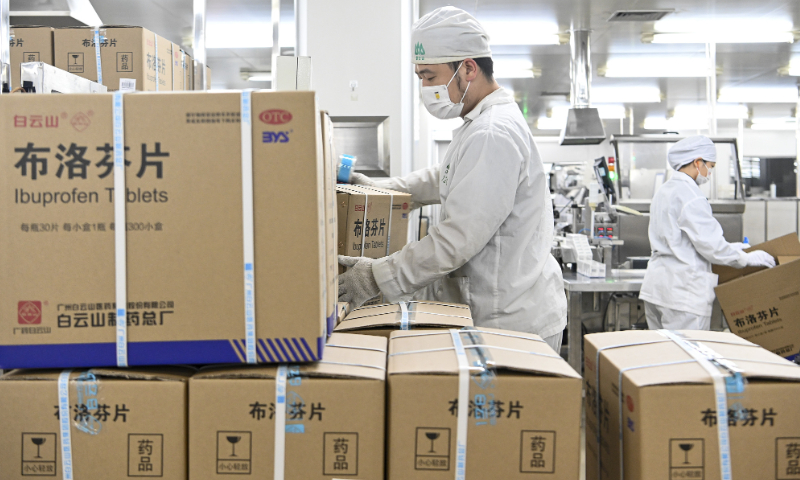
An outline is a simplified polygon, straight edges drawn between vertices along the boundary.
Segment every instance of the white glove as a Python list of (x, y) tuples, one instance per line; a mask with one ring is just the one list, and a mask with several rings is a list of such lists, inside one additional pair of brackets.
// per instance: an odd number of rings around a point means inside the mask
[(357, 172), (352, 172), (350, 176), (350, 183), (356, 185), (360, 185), (374, 187), (377, 185), (372, 179), (365, 175)]
[(774, 258), (769, 254), (761, 250), (757, 250), (746, 254), (747, 264), (748, 267), (766, 267), (770, 268), (775, 267), (776, 263)]
[(350, 268), (343, 274), (339, 275), (339, 302), (349, 302), (351, 310), (359, 307), (369, 300), (373, 298), (381, 293), (373, 275), (372, 268), (373, 259), (362, 257), (352, 257), (339, 255), (338, 260), (339, 264)]
[(751, 245), (747, 243), (737, 242), (733, 242), (735, 243), (730, 243), (731, 246), (739, 251), (743, 251), (751, 247)]

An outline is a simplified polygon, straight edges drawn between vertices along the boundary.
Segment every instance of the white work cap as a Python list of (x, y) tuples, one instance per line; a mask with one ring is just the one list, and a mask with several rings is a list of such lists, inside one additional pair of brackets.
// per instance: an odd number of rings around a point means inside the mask
[(464, 60), (470, 58), (491, 57), (488, 34), (475, 18), (463, 10), (450, 6), (445, 6), (437, 9), (419, 19), (412, 27), (411, 39), (414, 50), (413, 63), (418, 64), (440, 64)]
[(677, 170), (699, 158), (709, 162), (716, 162), (716, 149), (713, 143), (707, 136), (699, 135), (695, 135), (686, 138), (678, 142), (669, 149), (668, 156), (668, 163), (673, 169)]

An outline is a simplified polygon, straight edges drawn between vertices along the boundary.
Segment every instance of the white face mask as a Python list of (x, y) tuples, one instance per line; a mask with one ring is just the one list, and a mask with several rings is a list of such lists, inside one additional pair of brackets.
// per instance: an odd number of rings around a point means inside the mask
[(705, 165), (707, 170), (707, 175), (701, 175), (698, 167), (698, 174), (695, 180), (698, 186), (703, 185), (709, 181), (710, 170), (708, 168), (704, 161), (702, 165)]
[(421, 92), (423, 103), (430, 114), (440, 119), (450, 119), (459, 117), (464, 106), (463, 101), (471, 82), (469, 82), (463, 96), (458, 104), (453, 103), (450, 99), (448, 89), (449, 85), (455, 77), (463, 62), (462, 63), (446, 85), (421, 87)]

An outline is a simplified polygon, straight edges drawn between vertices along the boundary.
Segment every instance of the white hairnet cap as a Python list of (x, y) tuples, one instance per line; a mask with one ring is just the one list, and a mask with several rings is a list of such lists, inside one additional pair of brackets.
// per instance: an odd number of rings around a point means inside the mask
[(463, 60), (470, 58), (491, 57), (488, 34), (475, 18), (463, 10), (450, 6), (445, 6), (437, 9), (420, 18), (412, 27), (412, 44), (414, 49), (413, 64), (440, 64)]
[(690, 163), (698, 158), (711, 162), (716, 162), (716, 149), (712, 141), (707, 136), (699, 135), (691, 136), (679, 141), (669, 149), (668, 156), (668, 162), (671, 167), (676, 170)]

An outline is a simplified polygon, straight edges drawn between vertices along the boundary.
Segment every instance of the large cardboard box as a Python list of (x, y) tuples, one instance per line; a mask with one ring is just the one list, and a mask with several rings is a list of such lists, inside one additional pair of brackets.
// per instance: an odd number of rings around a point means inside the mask
[(410, 194), (376, 187), (368, 187), (356, 185), (337, 185), (338, 222), (338, 254), (350, 256), (364, 256), (370, 258), (382, 258), (398, 251), (407, 244), (408, 221)]
[[(173, 67), (172, 57), (173, 43), (142, 27), (124, 26), (102, 26), (99, 33), (103, 38), (100, 45), (103, 82), (111, 91), (120, 89), (120, 79), (134, 79), (136, 90), (145, 91), (172, 91)], [(69, 27), (54, 29), (55, 66), (62, 69), (96, 82), (98, 78), (94, 37), (94, 27)]]
[[(383, 480), (386, 340), (382, 338), (343, 334), (332, 334), (321, 363), (288, 367), (279, 393), (276, 386), (277, 367), (215, 367), (202, 370), (190, 380), (189, 437), (189, 470), (191, 480), (227, 479), (232, 474), (248, 475), (253, 478), (273, 478), (276, 458), (283, 458), (286, 480), (345, 479)], [(279, 413), (284, 413), (285, 427), (276, 434)]]
[(333, 331), (337, 323), (338, 313), (337, 309), (338, 299), (338, 276), (337, 233), (338, 229), (337, 222), (336, 187), (336, 168), (335, 159), (337, 158), (333, 135), (333, 124), (327, 112), (321, 112), (322, 147), (324, 164), (325, 198), (325, 254), (327, 285), (326, 289), (328, 320), (327, 328), (329, 333)]
[[(240, 93), (217, 93), (178, 92), (124, 95), (124, 141), (129, 148), (126, 171), (128, 352), (129, 364), (194, 364), (239, 362), (245, 360), (245, 320)], [(0, 97), (0, 208), (0, 307), (0, 368), (32, 368), (116, 365), (115, 247), (112, 158), (112, 94), (73, 95), (8, 95)], [(255, 332), (260, 362), (313, 361), (320, 357), (324, 341), (326, 314), (325, 295), (323, 171), (319, 117), (313, 92), (252, 92), (252, 115), (255, 261), (254, 266)], [(47, 128), (15, 127), (15, 118), (42, 117)], [(280, 125), (261, 120), (269, 112), (284, 111)]]
[[(418, 332), (412, 331), (394, 331), (390, 338), (388, 373), (388, 480), (420, 478), (435, 480), (450, 480), (464, 464), (467, 479), (529, 479), (535, 477), (578, 480), (580, 472), (581, 381), (577, 373), (536, 335), (483, 328), (469, 331), (447, 330)], [(460, 399), (459, 364), (451, 331), (457, 333), (464, 347), (468, 367), (474, 375), (465, 378), (470, 392)], [(465, 448), (459, 446), (458, 409), (468, 405)]]
[[(711, 376), (706, 369), (676, 342), (657, 331), (630, 331), (588, 335), (584, 337), (586, 401), (586, 454), (587, 480), (623, 479), (619, 467), (624, 464), (624, 478), (641, 480), (684, 479), (720, 480), (721, 476), (717, 405)], [(674, 332), (698, 347), (690, 349), (703, 358), (717, 356), (718, 365), (725, 363), (734, 370), (710, 366), (731, 379), (722, 383), (727, 386), (727, 410), (732, 478), (753, 479), (791, 479), (799, 476), (800, 412), (796, 401), (800, 393), (800, 367), (730, 333), (699, 331)], [(732, 376), (731, 371), (741, 371), (741, 377)]]
[(383, 336), (388, 338), (392, 332), (399, 330), (427, 330), (438, 329), (472, 327), (473, 323), (469, 307), (465, 305), (426, 301), (413, 301), (394, 304), (387, 304), (372, 306), (366, 306), (354, 309), (343, 321), (336, 326), (335, 332), (344, 332)]
[(795, 359), (800, 353), (800, 259), (795, 258), (800, 254), (800, 243), (796, 234), (790, 234), (752, 247), (746, 251), (762, 250), (774, 256), (778, 261), (778, 266), (771, 269), (752, 267), (741, 269), (714, 265), (714, 273), (719, 274), (719, 285), (715, 290), (729, 327), (736, 334), (786, 358)]
[[(187, 476), (187, 381), (194, 369), (176, 367), (165, 369), (95, 369), (69, 373), (68, 396), (63, 403), (69, 418), (62, 424), (61, 419), (58, 371), (13, 371), (0, 378), (0, 477), (4, 480), (24, 480), (33, 478), (122, 479), (137, 477), (170, 480), (185, 480)], [(71, 440), (72, 476), (63, 475), (64, 443), (62, 433), (68, 431)]]
[(11, 86), (12, 90), (20, 86), (21, 64), (29, 62), (42, 62), (50, 65), (54, 65), (53, 48), (53, 28), (44, 26), (12, 26), (10, 30), (10, 52)]

